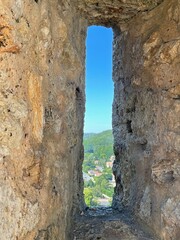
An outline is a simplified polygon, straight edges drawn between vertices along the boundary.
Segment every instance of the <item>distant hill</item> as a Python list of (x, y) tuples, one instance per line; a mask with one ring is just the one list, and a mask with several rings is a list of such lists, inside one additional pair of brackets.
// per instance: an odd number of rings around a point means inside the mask
[(85, 153), (93, 153), (97, 159), (104, 157), (102, 155), (102, 154), (108, 158), (113, 155), (113, 139), (112, 130), (107, 130), (100, 133), (88, 133), (84, 134), (84, 147)]
[(106, 204), (111, 205), (112, 198), (114, 191), (114, 184), (112, 175), (112, 171), (111, 167), (107, 166), (107, 161), (109, 163), (111, 156), (115, 155), (113, 153), (113, 139), (112, 130), (108, 130), (100, 133), (88, 133), (84, 134), (84, 149), (85, 151), (83, 165), (84, 189), (85, 201), (88, 206), (93, 207), (91, 206), (103, 205), (105, 204), (104, 200), (106, 195)]
[(84, 133), (84, 140), (89, 138), (90, 137), (94, 136), (95, 135), (97, 134), (93, 133)]

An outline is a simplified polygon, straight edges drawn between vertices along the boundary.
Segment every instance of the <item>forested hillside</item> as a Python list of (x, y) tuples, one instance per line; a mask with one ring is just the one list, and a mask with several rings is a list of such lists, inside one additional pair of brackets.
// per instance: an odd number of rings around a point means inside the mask
[[(85, 153), (93, 153), (95, 158), (103, 158), (101, 157), (109, 158), (113, 153), (113, 141), (112, 130), (108, 130), (97, 134), (89, 133), (91, 134), (85, 134), (84, 137), (84, 145)], [(102, 155), (103, 153), (103, 157)]]
[(108, 206), (111, 202), (113, 193), (113, 188), (114, 184), (112, 172), (113, 154), (113, 141), (112, 130), (108, 130), (97, 134), (91, 133), (84, 134), (84, 151), (85, 153), (83, 166), (84, 184), (85, 186), (84, 191), (86, 204), (89, 206), (104, 205)]

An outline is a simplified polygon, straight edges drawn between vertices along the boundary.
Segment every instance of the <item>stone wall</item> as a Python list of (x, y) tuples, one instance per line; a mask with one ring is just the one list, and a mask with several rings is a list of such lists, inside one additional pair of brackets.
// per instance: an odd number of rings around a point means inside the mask
[(70, 240), (72, 229), (72, 215), (84, 209), (82, 171), (83, 150), (82, 143), (85, 94), (84, 89), (85, 41), (87, 25), (96, 24), (114, 27), (114, 72), (115, 94), (113, 109), (113, 129), (115, 140), (115, 147), (116, 160), (114, 164), (114, 171), (117, 183), (115, 191), (113, 206), (119, 209), (128, 207), (154, 230), (163, 240), (178, 239), (179, 234), (177, 225), (179, 221), (178, 209), (179, 173), (178, 165), (179, 155), (179, 99), (180, 59), (180, 11), (179, 0), (164, 1), (160, 0), (153, 1), (135, 0), (110, 1), (80, 0), (0, 0), (0, 108), (1, 112), (0, 119), (0, 141), (0, 234), (2, 240), (43, 240), (50, 239)]
[(85, 37), (86, 32), (84, 20), (79, 19), (76, 6), (76, 1), (22, 0), (1, 0), (0, 5), (0, 84), (1, 88), (0, 95), (0, 136), (1, 142), (0, 151), (0, 240), (41, 239), (69, 239), (72, 207), (73, 203), (73, 194), (79, 185), (74, 179), (77, 179), (77, 162), (82, 151), (82, 140), (84, 105), (84, 75)]
[(127, 207), (134, 211), (136, 215), (149, 225), (163, 239), (180, 239), (180, 224), (179, 203), (180, 189), (179, 185), (180, 169), (179, 155), (180, 153), (180, 138), (179, 134), (180, 126), (180, 44), (180, 1), (166, 1), (152, 11), (140, 14), (132, 19), (126, 24), (122, 24), (115, 29), (114, 50), (114, 73), (115, 93), (113, 107), (113, 129), (115, 141), (114, 147), (116, 158), (113, 169), (117, 182), (113, 204), (114, 207), (120, 209)]

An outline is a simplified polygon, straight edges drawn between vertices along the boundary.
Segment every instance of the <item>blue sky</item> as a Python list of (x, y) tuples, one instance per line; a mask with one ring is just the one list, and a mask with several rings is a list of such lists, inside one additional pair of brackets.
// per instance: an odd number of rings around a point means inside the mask
[(85, 123), (84, 132), (87, 133), (92, 132), (97, 133), (112, 128), (112, 110), (113, 92), (112, 69), (112, 46), (113, 34), (112, 29), (101, 27), (93, 26), (88, 28), (88, 33), (86, 43), (86, 104)]

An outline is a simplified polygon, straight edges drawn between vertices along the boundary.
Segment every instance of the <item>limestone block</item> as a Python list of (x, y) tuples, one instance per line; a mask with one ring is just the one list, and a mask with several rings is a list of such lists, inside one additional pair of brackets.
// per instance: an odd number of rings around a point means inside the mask
[(152, 177), (153, 181), (159, 184), (166, 184), (171, 183), (174, 181), (179, 179), (180, 175), (180, 166), (179, 159), (173, 160), (164, 159), (160, 161), (153, 164), (152, 167)]
[(140, 205), (139, 215), (142, 219), (146, 219), (146, 221), (149, 221), (151, 216), (151, 206), (152, 202), (151, 201), (150, 190), (148, 186), (145, 189), (144, 194), (143, 192), (143, 196), (141, 200)]
[[(16, 239), (14, 238), (24, 239), (24, 237), (36, 227), (40, 218), (40, 211), (39, 207), (37, 203), (32, 204), (24, 199), (21, 198), (12, 186), (11, 186), (9, 181), (7, 180), (0, 188), (0, 216), (1, 214), (0, 229), (1, 238), (2, 240), (9, 239)], [(30, 238), (28, 239), (32, 239), (34, 238)]]
[(41, 142), (43, 137), (43, 133), (44, 115), (44, 111), (42, 97), (42, 77), (39, 77), (31, 73), (26, 77), (28, 77), (27, 82), (28, 80), (28, 96), (30, 104), (31, 114), (32, 133), (35, 140), (37, 140), (37, 142)]
[(162, 234), (162, 236), (163, 238), (168, 240), (173, 239), (178, 239), (180, 236), (180, 231), (179, 233), (180, 225), (180, 203), (179, 198), (168, 198), (164, 204), (161, 209), (161, 218), (162, 224), (164, 227)]

